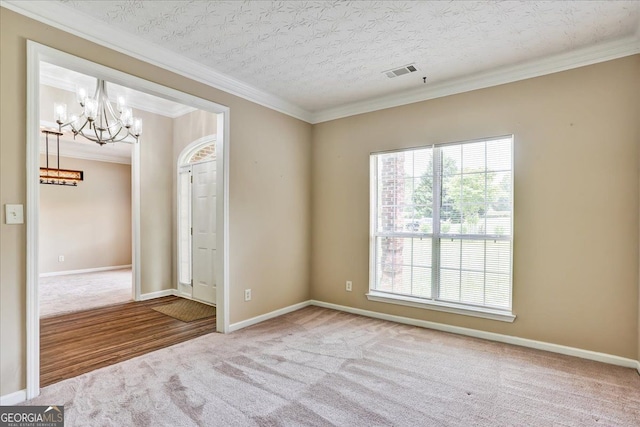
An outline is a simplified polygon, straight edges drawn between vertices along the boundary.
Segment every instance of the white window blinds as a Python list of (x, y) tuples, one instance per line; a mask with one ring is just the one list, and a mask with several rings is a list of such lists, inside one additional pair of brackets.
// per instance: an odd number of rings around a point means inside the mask
[(505, 310), (511, 310), (512, 209), (513, 201), (512, 176), (512, 147), (513, 137), (509, 136), (455, 144), (439, 145), (372, 155), (372, 279), (371, 288), (375, 291), (471, 306)]

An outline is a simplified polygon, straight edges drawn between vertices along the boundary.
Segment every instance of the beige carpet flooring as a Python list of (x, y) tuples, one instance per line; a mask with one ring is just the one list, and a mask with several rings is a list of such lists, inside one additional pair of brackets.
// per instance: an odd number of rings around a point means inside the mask
[(214, 333), (44, 388), (41, 395), (27, 404), (65, 404), (66, 426), (477, 426), (637, 426), (640, 419), (640, 377), (635, 370), (534, 350), (361, 317), (316, 307), (309, 307), (228, 335)]
[(39, 294), (40, 316), (42, 317), (83, 310), (130, 301), (132, 296), (132, 277), (131, 268), (117, 270), (59, 276), (43, 277), (39, 278)]

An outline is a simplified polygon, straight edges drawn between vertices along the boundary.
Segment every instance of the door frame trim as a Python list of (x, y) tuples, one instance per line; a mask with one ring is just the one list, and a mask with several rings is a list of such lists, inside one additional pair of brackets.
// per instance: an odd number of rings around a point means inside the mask
[[(220, 272), (222, 286), (218, 286), (217, 332), (229, 333), (229, 226), (228, 222), (229, 206), (229, 147), (230, 111), (229, 107), (182, 92), (81, 58), (38, 43), (27, 39), (27, 89), (26, 170), (26, 225), (27, 231), (26, 254), (26, 388), (27, 400), (36, 397), (40, 392), (40, 340), (38, 287), (39, 273), (38, 261), (39, 243), (39, 155), (39, 108), (40, 62), (44, 61), (86, 74), (101, 78), (117, 84), (217, 114), (217, 147), (220, 151), (222, 197), (218, 207), (217, 228), (222, 230), (218, 239), (222, 240)], [(140, 144), (134, 144), (132, 155), (132, 227), (134, 298), (140, 300), (140, 156)]]

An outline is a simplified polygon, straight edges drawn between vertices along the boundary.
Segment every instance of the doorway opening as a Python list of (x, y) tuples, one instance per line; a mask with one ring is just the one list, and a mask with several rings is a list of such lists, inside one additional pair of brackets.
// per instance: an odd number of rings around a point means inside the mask
[[(57, 132), (56, 107), (69, 105), (69, 114), (83, 110), (76, 98), (76, 88), (90, 89), (97, 86), (97, 78), (46, 62), (41, 60), (39, 77), (40, 125), (42, 132), (40, 139), (40, 167), (47, 167), (49, 179), (40, 179), (39, 252), (39, 305), (41, 317), (48, 317), (131, 301), (135, 296), (132, 268), (132, 210), (134, 194), (132, 187), (132, 155), (134, 140), (125, 139), (117, 143), (101, 146), (79, 135), (75, 136), (69, 131)], [(140, 99), (149, 95), (134, 93), (126, 88), (106, 82), (110, 95), (124, 98), (128, 95), (132, 106), (140, 106)], [(79, 180), (71, 182), (54, 178), (70, 169), (79, 173)]]
[[(41, 160), (40, 155), (40, 68), (44, 62), (110, 82), (117, 85), (214, 114), (216, 124), (216, 198), (215, 209), (209, 213), (215, 223), (215, 252), (209, 253), (215, 263), (215, 296), (217, 312), (216, 321), (216, 331), (226, 333), (229, 327), (228, 294), (228, 180), (229, 108), (68, 54), (28, 40), (27, 45), (27, 186), (26, 220), (27, 230), (27, 399), (33, 398), (39, 394), (40, 380), (39, 258), (41, 241), (40, 228), (40, 191), (39, 172)], [(171, 219), (158, 224), (153, 219), (141, 215), (141, 196), (154, 199), (161, 190), (168, 193), (164, 195), (169, 205), (167, 210), (171, 218), (171, 205), (174, 200), (171, 183), (175, 175), (169, 172), (173, 162), (154, 164), (156, 150), (174, 151), (162, 146), (154, 146), (152, 140), (143, 138), (140, 143), (132, 144), (131, 163), (131, 260), (134, 289), (133, 299), (137, 301), (177, 294), (177, 289), (171, 289), (142, 293), (143, 269), (156, 264), (168, 265), (171, 272), (173, 254), (163, 264), (155, 255), (159, 247), (166, 253), (172, 254), (171, 237), (161, 245), (147, 244), (142, 240), (143, 230), (148, 230), (146, 236), (151, 236), (158, 227), (171, 236), (172, 230)], [(148, 180), (143, 187), (145, 176), (141, 170), (141, 158), (144, 154), (150, 162), (146, 171), (160, 171), (163, 178), (168, 177), (166, 185)], [(151, 273), (144, 277), (145, 283), (161, 282)], [(141, 151), (140, 147), (146, 140), (145, 151)]]
[(216, 264), (216, 224), (215, 217), (211, 217), (208, 212), (215, 212), (217, 200), (216, 187), (217, 155), (216, 135), (209, 135), (192, 142), (181, 151), (177, 163), (177, 255), (178, 281), (177, 286), (179, 295), (207, 303), (216, 306)]

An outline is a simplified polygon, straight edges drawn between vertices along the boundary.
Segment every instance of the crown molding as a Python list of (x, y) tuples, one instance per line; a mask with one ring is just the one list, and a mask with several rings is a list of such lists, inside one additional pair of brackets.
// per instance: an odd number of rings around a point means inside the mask
[[(34, 1), (0, 0), (0, 6), (48, 25), (116, 51), (223, 91), (307, 122), (311, 122), (311, 113), (290, 102), (212, 69), (186, 57), (132, 35), (116, 29), (99, 20), (81, 13), (52, 1)], [(64, 13), (60, 12), (64, 7)]]
[(40, 76), (40, 84), (48, 86), (66, 91), (75, 93), (75, 84), (63, 79), (45, 74), (44, 75), (41, 71)]
[(406, 91), (383, 97), (365, 100), (334, 108), (327, 109), (314, 113), (311, 123), (315, 124), (332, 120), (433, 99), (537, 77), (602, 62), (640, 53), (640, 32), (638, 35), (571, 51), (516, 65), (488, 71), (474, 75), (433, 84), (424, 89)]
[(429, 85), (428, 87), (365, 100), (314, 112), (310, 112), (292, 103), (235, 79), (138, 37), (127, 35), (94, 18), (88, 17), (68, 7), (63, 15), (58, 4), (47, 1), (32, 1), (0, 0), (0, 5), (16, 12), (64, 31), (191, 79), (299, 119), (314, 124), (380, 110), (476, 90), (559, 72), (640, 53), (640, 27), (633, 36), (535, 60)]
[[(174, 119), (182, 116), (189, 113), (197, 110), (196, 108), (185, 105), (181, 105), (171, 109), (171, 112), (169, 112), (169, 117)], [(149, 108), (149, 109), (145, 111), (154, 112), (150, 110), (152, 108), (150, 104), (151, 103), (147, 103), (145, 108)]]

